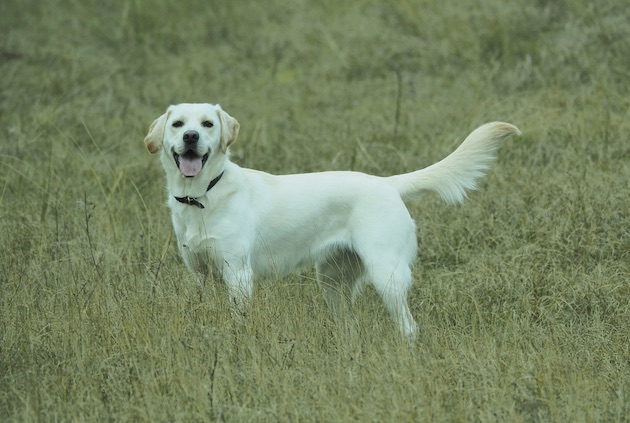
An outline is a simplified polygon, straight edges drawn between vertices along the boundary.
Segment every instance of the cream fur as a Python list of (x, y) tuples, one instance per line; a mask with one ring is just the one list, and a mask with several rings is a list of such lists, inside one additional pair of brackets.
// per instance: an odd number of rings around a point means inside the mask
[[(161, 159), (166, 175), (173, 224), (180, 251), (187, 266), (200, 277), (213, 265), (220, 271), (236, 309), (243, 311), (252, 295), (255, 277), (279, 276), (314, 265), (326, 300), (336, 315), (340, 311), (346, 291), (355, 297), (365, 282), (371, 284), (381, 296), (400, 332), (412, 339), (418, 329), (407, 303), (407, 296), (412, 283), (412, 267), (417, 251), (415, 224), (403, 202), (418, 199), (424, 191), (435, 191), (448, 203), (460, 203), (487, 169), (501, 140), (512, 134), (520, 133), (516, 126), (500, 122), (488, 123), (473, 131), (456, 151), (443, 160), (426, 168), (406, 174), (382, 177), (355, 172), (328, 172), (288, 175), (275, 175), (240, 167), (229, 160), (229, 145), (237, 138), (239, 123), (215, 104), (181, 104), (171, 107), (153, 123), (144, 143), (152, 154), (161, 151)], [(183, 154), (187, 148), (183, 141), (183, 133), (191, 130), (200, 133), (194, 151), (209, 157), (196, 177), (184, 177), (177, 167), (172, 152)], [(174, 197), (194, 196), (205, 208), (179, 203)], [(222, 179), (207, 193), (208, 182), (222, 173)], [(173, 122), (181, 122), (182, 126), (174, 127)]]

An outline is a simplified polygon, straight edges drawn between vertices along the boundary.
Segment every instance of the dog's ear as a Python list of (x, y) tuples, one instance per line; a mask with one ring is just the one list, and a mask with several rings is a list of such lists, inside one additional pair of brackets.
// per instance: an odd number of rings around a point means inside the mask
[(219, 118), (221, 125), (221, 148), (224, 155), (227, 151), (227, 148), (235, 141), (238, 135), (239, 131), (240, 125), (237, 120), (221, 109), (220, 105), (217, 105)]
[(154, 154), (158, 152), (162, 145), (164, 136), (164, 132), (167, 119), (170, 114), (170, 107), (169, 110), (155, 120), (150, 126), (149, 131), (147, 135), (144, 140), (145, 145), (148, 150), (150, 154)]

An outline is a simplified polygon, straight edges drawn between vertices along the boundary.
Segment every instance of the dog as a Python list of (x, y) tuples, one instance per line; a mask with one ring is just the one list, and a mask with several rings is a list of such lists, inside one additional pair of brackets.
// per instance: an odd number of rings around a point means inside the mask
[(218, 270), (227, 286), (230, 302), (236, 310), (245, 311), (253, 292), (254, 278), (285, 275), (313, 265), (324, 297), (334, 316), (338, 316), (347, 292), (354, 300), (366, 283), (370, 283), (381, 297), (397, 327), (404, 336), (413, 339), (418, 330), (406, 299), (412, 284), (412, 267), (417, 251), (415, 223), (404, 203), (418, 199), (425, 191), (435, 191), (447, 204), (461, 203), (466, 197), (466, 191), (476, 189), (476, 182), (487, 170), (501, 141), (513, 134), (521, 134), (516, 126), (502, 122), (487, 123), (474, 130), (452, 154), (431, 166), (409, 173), (383, 177), (350, 171), (336, 171), (287, 175), (273, 175), (261, 171), (243, 168), (229, 160), (229, 150), (239, 133), (240, 123), (216, 104), (180, 104), (171, 106), (151, 124), (144, 142), (150, 154), (158, 153), (166, 175), (168, 202), (179, 249), (186, 265), (201, 280), (213, 269)]

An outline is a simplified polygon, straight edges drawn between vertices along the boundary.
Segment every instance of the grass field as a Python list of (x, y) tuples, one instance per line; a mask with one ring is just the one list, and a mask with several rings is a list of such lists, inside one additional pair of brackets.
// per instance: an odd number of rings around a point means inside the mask
[[(630, 413), (630, 9), (619, 0), (429, 1), (425, 0), (288, 2), (283, 0), (215, 2), (183, 1), (5, 0), (0, 4), (0, 110), (0, 422), (75, 421), (149, 422), (242, 421), (628, 422)], [(356, 329), (345, 332), (333, 322), (310, 272), (256, 287), (251, 313), (244, 321), (232, 321), (220, 281), (198, 289), (178, 255), (165, 202), (164, 175), (158, 160), (147, 153), (142, 142), (149, 125), (170, 103), (218, 102), (242, 124), (232, 157), (240, 165), (277, 173), (348, 169), (388, 176), (421, 168), (448, 155), (478, 124), (499, 119), (519, 125), (525, 135), (506, 141), (488, 177), (463, 206), (448, 207), (432, 194), (409, 208), (417, 222), (420, 250), (410, 304), (422, 332), (411, 347), (401, 340), (376, 294), (368, 290), (356, 305)]]

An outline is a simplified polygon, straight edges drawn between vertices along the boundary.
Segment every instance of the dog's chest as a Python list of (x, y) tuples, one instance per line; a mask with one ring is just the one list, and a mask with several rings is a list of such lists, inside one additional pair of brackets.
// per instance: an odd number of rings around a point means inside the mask
[(213, 233), (213, 222), (202, 214), (188, 206), (188, 208), (180, 212), (173, 211), (172, 218), (173, 225), (179, 245), (187, 251), (191, 253), (204, 253), (211, 249), (217, 238)]

